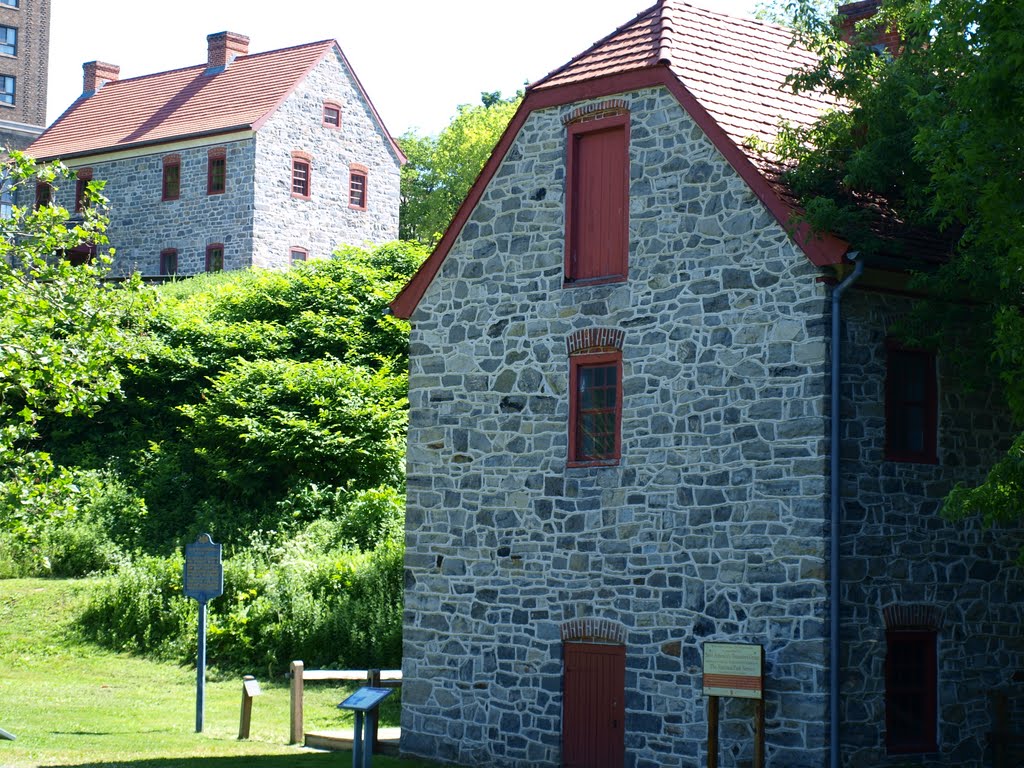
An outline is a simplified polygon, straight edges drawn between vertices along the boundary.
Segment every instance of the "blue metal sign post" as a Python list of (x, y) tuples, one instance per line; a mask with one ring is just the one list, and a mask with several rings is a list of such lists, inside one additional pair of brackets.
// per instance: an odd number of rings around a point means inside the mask
[(372, 718), (367, 715), (377, 708), (382, 700), (392, 693), (394, 689), (388, 688), (362, 687), (340, 703), (337, 708), (353, 710), (355, 717), (353, 743), (353, 768), (371, 768), (373, 748)]
[(183, 577), (183, 591), (186, 596), (197, 600), (199, 604), (198, 631), (196, 720), (196, 733), (201, 733), (203, 729), (205, 694), (207, 601), (223, 594), (223, 567), (221, 559), (221, 544), (215, 544), (209, 534), (201, 534), (194, 543), (185, 545), (185, 563)]

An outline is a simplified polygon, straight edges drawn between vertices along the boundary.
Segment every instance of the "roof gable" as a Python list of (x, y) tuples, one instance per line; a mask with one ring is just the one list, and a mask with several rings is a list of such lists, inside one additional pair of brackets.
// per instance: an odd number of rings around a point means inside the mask
[(841, 262), (849, 244), (831, 235), (812, 233), (806, 224), (795, 224), (793, 201), (778, 181), (778, 167), (758, 152), (751, 137), (766, 141), (774, 138), (783, 119), (795, 125), (808, 125), (835, 102), (823, 94), (795, 94), (784, 85), (788, 74), (813, 60), (813, 54), (791, 44), (792, 31), (778, 25), (727, 16), (678, 0), (660, 1), (527, 89), (524, 100), (434, 252), (391, 305), (394, 314), (408, 318), (415, 309), (530, 111), (655, 86), (666, 86), (745, 182), (784, 227), (793, 231), (793, 238), (811, 262), (819, 266)]
[[(350, 74), (352, 69), (335, 41), (325, 40), (273, 51), (236, 57), (228, 68), (211, 72), (206, 64), (107, 83), (92, 95), (79, 97), (26, 151), (39, 159), (65, 158), (238, 130), (258, 128), (292, 92), (311, 70), (332, 50), (340, 54)], [(405, 158), (382, 123), (361, 85), (353, 75), (353, 79), (400, 160)]]

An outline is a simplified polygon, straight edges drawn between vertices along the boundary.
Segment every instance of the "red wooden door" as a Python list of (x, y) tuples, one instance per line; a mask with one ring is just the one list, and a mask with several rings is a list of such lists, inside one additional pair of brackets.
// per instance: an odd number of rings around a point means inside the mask
[(625, 646), (566, 643), (564, 647), (563, 742), (563, 763), (566, 768), (624, 768), (624, 718)]
[(619, 125), (609, 129), (575, 134), (572, 191), (574, 195), (572, 217), (573, 279), (583, 280), (604, 277), (625, 276), (628, 247), (628, 152), (625, 126)]

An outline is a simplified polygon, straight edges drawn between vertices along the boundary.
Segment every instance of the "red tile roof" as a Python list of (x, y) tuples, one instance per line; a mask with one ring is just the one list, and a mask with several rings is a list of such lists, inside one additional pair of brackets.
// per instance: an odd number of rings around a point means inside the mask
[[(40, 159), (63, 158), (249, 128), (256, 129), (268, 118), (314, 66), (333, 49), (340, 50), (334, 40), (326, 40), (273, 51), (237, 57), (225, 70), (207, 74), (207, 64), (122, 80), (109, 82), (91, 96), (82, 96), (25, 151)], [(392, 143), (399, 158), (404, 158), (392, 139)]]
[(792, 43), (792, 30), (772, 23), (724, 15), (681, 0), (662, 0), (595, 44), (591, 48), (531, 86), (528, 90), (542, 90), (665, 64), (727, 134), (755, 163), (760, 160), (758, 153), (745, 145), (751, 136), (767, 142), (774, 138), (783, 119), (797, 126), (808, 126), (826, 109), (836, 104), (832, 98), (822, 93), (795, 93), (785, 85), (786, 76), (816, 60), (813, 54)]

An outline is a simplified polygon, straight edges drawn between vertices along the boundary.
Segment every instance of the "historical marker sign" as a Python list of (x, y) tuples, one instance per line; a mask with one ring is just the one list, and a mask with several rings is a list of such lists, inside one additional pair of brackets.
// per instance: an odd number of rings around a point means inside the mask
[(756, 699), (763, 699), (763, 646), (756, 644), (746, 644), (707, 642), (703, 646), (704, 663), (703, 672), (703, 695), (708, 696), (723, 696)]
[(223, 567), (221, 559), (222, 546), (213, 542), (209, 534), (202, 534), (195, 543), (185, 545), (185, 562), (183, 584), (183, 591), (186, 597), (192, 598), (204, 603), (223, 594)]
[(382, 700), (392, 693), (394, 689), (389, 688), (361, 687), (337, 706), (339, 708), (366, 712), (377, 707)]

